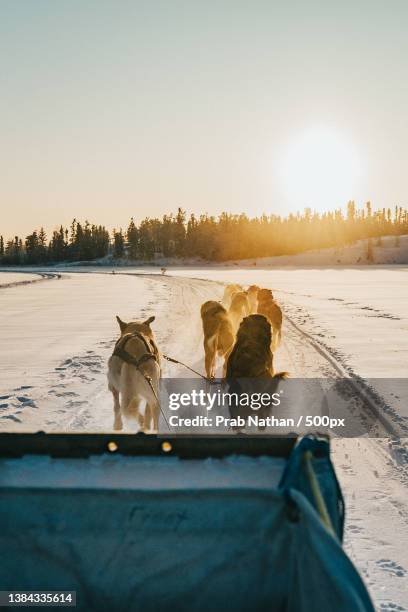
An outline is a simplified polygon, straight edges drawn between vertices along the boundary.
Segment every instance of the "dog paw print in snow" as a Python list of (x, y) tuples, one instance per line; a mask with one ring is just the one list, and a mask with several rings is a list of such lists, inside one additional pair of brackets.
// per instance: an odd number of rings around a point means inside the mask
[(0, 396), (0, 409), (5, 408), (7, 408), (9, 404), (4, 400), (8, 400), (10, 397), (10, 395), (2, 395), (4, 396)]
[(54, 370), (59, 372), (59, 378), (65, 378), (67, 374), (71, 377), (79, 378), (87, 382), (94, 380), (94, 378), (89, 376), (89, 373), (99, 374), (103, 370), (104, 362), (104, 358), (94, 353), (94, 351), (87, 351), (85, 354), (66, 359), (61, 365)]
[(381, 569), (395, 576), (400, 577), (404, 577), (407, 573), (404, 567), (395, 563), (395, 562), (388, 559), (381, 559), (375, 562)]
[(350, 525), (347, 526), (348, 531), (354, 534), (358, 534), (362, 532), (363, 530), (362, 528), (356, 525), (352, 524)]
[(22, 405), (25, 407), (37, 407), (33, 399), (26, 396), (16, 396), (16, 398), (20, 404), (21, 405)]
[(389, 601), (385, 601), (380, 603), (380, 607), (379, 608), (380, 612), (406, 612), (406, 608), (402, 607), (399, 605), (393, 602)]

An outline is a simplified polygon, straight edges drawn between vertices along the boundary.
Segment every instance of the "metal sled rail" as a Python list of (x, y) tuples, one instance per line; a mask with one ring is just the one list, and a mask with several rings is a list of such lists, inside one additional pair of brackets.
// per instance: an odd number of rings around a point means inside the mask
[(219, 436), (215, 437), (167, 437), (155, 435), (135, 434), (63, 433), (52, 433), (39, 432), (35, 433), (0, 433), (0, 457), (19, 457), (32, 454), (39, 455), (48, 455), (54, 457), (87, 457), (92, 455), (113, 454), (136, 456), (141, 455), (173, 455), (187, 459), (192, 459), (212, 457), (219, 458), (234, 454), (240, 454), (256, 457), (261, 455), (275, 457), (288, 458), (297, 441), (296, 437), (291, 438), (258, 436), (254, 438), (246, 437)]

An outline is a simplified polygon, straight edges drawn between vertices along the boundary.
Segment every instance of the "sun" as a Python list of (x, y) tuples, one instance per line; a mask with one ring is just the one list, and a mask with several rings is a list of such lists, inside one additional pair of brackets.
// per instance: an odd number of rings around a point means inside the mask
[(362, 170), (361, 162), (356, 146), (339, 132), (330, 127), (317, 126), (305, 130), (290, 142), (282, 157), (279, 170), (281, 187), (286, 199), (291, 207), (301, 210), (305, 207), (309, 207), (318, 212), (322, 212), (345, 205), (347, 201), (355, 198), (355, 193)]

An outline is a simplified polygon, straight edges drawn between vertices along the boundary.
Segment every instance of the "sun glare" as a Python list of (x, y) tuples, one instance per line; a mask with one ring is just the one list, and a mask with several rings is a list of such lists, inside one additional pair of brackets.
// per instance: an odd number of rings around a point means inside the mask
[(280, 171), (281, 187), (290, 205), (296, 207), (300, 210), (307, 206), (319, 212), (323, 212), (337, 207), (344, 206), (347, 201), (356, 197), (355, 191), (361, 171), (361, 162), (355, 146), (334, 129), (323, 127), (315, 127), (304, 131), (290, 143), (283, 156)]

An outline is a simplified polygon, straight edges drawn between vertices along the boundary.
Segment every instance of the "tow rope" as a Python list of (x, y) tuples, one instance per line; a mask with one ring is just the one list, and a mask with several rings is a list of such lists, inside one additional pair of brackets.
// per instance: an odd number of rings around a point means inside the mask
[(191, 371), (193, 373), (197, 375), (204, 380), (205, 380), (211, 384), (221, 384), (212, 378), (205, 376), (199, 372), (192, 368), (186, 364), (180, 361), (170, 357), (162, 353), (162, 357), (166, 360), (172, 363), (180, 365)]

